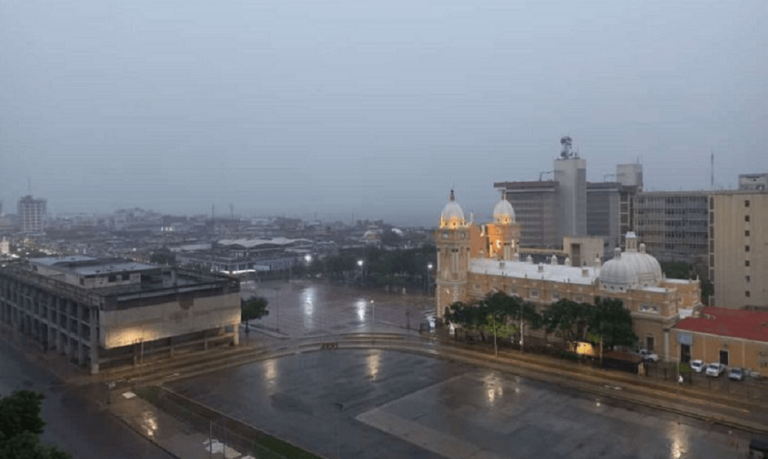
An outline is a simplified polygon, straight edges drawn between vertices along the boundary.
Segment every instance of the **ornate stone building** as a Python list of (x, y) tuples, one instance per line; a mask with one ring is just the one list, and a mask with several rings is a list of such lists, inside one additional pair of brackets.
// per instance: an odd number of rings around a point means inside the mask
[(658, 353), (661, 358), (668, 360), (675, 357), (670, 355), (670, 330), (680, 318), (690, 315), (700, 305), (700, 288), (698, 280), (665, 279), (657, 260), (646, 252), (633, 232), (626, 235), (626, 250), (615, 249), (614, 259), (604, 263), (598, 261), (591, 266), (573, 266), (567, 257), (562, 265), (554, 255), (548, 264), (534, 264), (530, 258), (521, 261), (518, 252), (520, 226), (515, 220), (514, 209), (504, 197), (494, 206), (493, 223), (479, 224), (466, 220), (452, 190), (450, 199), (443, 210), (435, 237), (437, 248), (436, 297), (436, 316), (442, 320), (448, 307), (456, 301), (469, 302), (483, 298), (490, 292), (499, 291), (518, 296), (534, 304), (541, 311), (551, 304), (561, 299), (592, 303), (597, 296), (619, 299), (632, 313), (635, 332), (639, 336), (641, 346)]

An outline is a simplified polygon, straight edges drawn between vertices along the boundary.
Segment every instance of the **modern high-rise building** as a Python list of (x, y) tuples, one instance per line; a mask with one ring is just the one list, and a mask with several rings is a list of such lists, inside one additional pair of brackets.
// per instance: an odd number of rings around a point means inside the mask
[(35, 199), (30, 194), (21, 198), (18, 203), (17, 211), (19, 220), (20, 228), (23, 233), (39, 233), (45, 230), (46, 208), (47, 201), (43, 199)]
[(768, 190), (765, 191), (720, 191), (709, 197), (709, 278), (714, 284), (714, 299), (711, 305), (723, 308), (740, 308), (751, 307), (768, 310)]
[(616, 182), (587, 183), (587, 235), (592, 236), (598, 236), (604, 239), (604, 253), (613, 253), (613, 249), (621, 246), (620, 219), (620, 210), (621, 184)]

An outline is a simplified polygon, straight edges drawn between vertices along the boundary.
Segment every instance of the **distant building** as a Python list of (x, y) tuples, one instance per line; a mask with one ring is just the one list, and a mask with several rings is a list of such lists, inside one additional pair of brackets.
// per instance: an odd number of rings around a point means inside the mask
[(43, 199), (34, 199), (30, 194), (21, 198), (18, 203), (17, 211), (21, 233), (40, 233), (45, 230), (46, 210), (47, 201)]
[(604, 240), (604, 248), (611, 254), (614, 248), (621, 246), (621, 239), (620, 224), (621, 220), (620, 213), (621, 184), (616, 182), (587, 183), (587, 211), (586, 215), (587, 225), (587, 233), (591, 236), (601, 236)]
[(562, 243), (562, 238), (558, 238), (558, 183), (554, 181), (534, 181), (532, 182), (502, 182), (494, 183), (494, 187), (503, 191), (505, 199), (511, 203), (516, 212), (516, 217), (521, 226), (520, 244), (525, 247), (546, 248), (556, 248)]
[(768, 310), (768, 190), (764, 191), (722, 191), (714, 193), (709, 199), (709, 229), (710, 237), (708, 246), (709, 278), (714, 284), (713, 306), (725, 308), (739, 308), (752, 307)]
[(87, 365), (92, 373), (98, 373), (101, 367), (130, 363), (140, 363), (146, 358), (169, 356), (180, 350), (204, 349), (221, 344), (238, 344), (238, 329), (241, 313), (238, 281), (228, 276), (207, 274), (138, 263), (122, 259), (98, 259), (85, 256), (68, 256), (35, 259), (11, 263), (0, 270), (0, 322), (40, 343), (47, 350), (55, 350), (82, 365)]
[(760, 173), (756, 174), (739, 174), (739, 190), (750, 191), (768, 191), (768, 173)]
[(682, 191), (664, 192), (642, 192), (636, 195), (634, 201), (634, 227), (638, 237), (642, 239), (651, 253), (663, 262), (679, 261), (702, 267), (707, 267), (709, 217), (708, 212), (710, 191)]

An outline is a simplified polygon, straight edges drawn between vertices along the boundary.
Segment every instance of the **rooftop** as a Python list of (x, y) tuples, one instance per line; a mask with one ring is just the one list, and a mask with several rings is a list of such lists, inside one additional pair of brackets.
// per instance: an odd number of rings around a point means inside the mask
[(679, 322), (674, 328), (681, 330), (738, 338), (756, 341), (768, 342), (768, 312), (739, 310), (710, 307), (702, 309), (701, 317), (689, 317)]
[[(591, 267), (576, 267), (564, 265), (541, 264), (540, 265), (523, 261), (507, 261), (503, 262), (504, 266), (500, 267), (502, 262), (491, 259), (472, 259), (470, 263), (470, 267), (469, 271), (474, 273), (517, 278), (543, 279), (549, 281), (587, 285), (591, 285), (598, 278), (599, 270)], [(586, 270), (586, 276), (583, 275), (582, 269)], [(541, 272), (539, 270), (539, 265), (543, 268)]]
[(129, 260), (116, 258), (96, 258), (79, 255), (74, 256), (37, 258), (29, 260), (31, 263), (61, 270), (73, 272), (81, 276), (86, 276), (109, 273), (139, 271), (154, 269), (159, 268), (156, 266), (140, 263)]

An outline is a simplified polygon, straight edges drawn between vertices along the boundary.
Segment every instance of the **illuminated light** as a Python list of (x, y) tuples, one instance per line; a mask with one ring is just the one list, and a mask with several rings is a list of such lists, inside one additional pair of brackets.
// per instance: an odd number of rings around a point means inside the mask
[(484, 384), (484, 389), (486, 393), (487, 400), (489, 405), (493, 406), (503, 395), (503, 387), (501, 379), (494, 373), (490, 373), (485, 377), (483, 378)]
[(362, 321), (364, 321), (366, 313), (366, 308), (367, 304), (366, 304), (365, 300), (359, 299), (355, 304), (357, 312), (358, 318)]
[(141, 428), (143, 429), (147, 436), (152, 437), (154, 436), (158, 429), (157, 419), (154, 413), (155, 412), (147, 411), (142, 412)]
[(305, 256), (305, 260), (307, 263), (311, 263), (312, 259), (312, 256), (311, 255), (307, 255)]
[(368, 377), (372, 380), (376, 380), (378, 376), (380, 367), (380, 351), (375, 351), (367, 356), (366, 360)]

